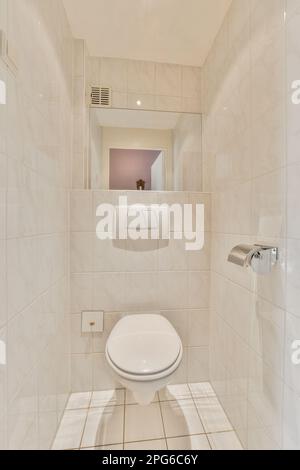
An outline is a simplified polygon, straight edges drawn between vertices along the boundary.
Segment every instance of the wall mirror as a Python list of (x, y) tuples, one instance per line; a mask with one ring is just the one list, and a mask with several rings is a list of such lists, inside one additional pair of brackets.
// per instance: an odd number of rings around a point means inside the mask
[(135, 190), (158, 191), (202, 191), (202, 169), (201, 114), (196, 114), (120, 109), (90, 108), (89, 180), (89, 188), (96, 190)]

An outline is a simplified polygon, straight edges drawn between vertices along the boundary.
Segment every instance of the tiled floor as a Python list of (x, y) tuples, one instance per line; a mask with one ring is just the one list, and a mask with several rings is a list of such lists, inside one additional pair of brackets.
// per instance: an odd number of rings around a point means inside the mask
[(78, 449), (85, 450), (192, 450), (242, 450), (241, 445), (216, 396), (209, 383), (171, 385), (157, 394), (153, 403), (145, 408), (136, 404), (131, 393), (124, 390), (115, 390), (104, 392), (79, 393), (71, 395), (53, 446), (54, 450)]

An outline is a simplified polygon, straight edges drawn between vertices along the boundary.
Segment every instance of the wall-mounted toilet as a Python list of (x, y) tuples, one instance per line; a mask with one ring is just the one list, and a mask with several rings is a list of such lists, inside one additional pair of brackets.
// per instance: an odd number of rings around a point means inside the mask
[(181, 340), (176, 331), (168, 320), (160, 315), (148, 314), (141, 314), (139, 315), (129, 315), (120, 320), (111, 332), (106, 345), (106, 358), (116, 379), (125, 387), (132, 391), (137, 402), (142, 405), (147, 405), (153, 400), (155, 393), (163, 388), (170, 383), (172, 376), (178, 368), (182, 359), (183, 349)]

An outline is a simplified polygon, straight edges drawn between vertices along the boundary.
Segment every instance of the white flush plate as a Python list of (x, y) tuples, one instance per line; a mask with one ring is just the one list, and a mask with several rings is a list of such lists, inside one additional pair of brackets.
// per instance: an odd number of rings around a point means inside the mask
[(82, 333), (102, 333), (104, 329), (104, 312), (102, 311), (84, 311), (86, 312), (82, 312)]

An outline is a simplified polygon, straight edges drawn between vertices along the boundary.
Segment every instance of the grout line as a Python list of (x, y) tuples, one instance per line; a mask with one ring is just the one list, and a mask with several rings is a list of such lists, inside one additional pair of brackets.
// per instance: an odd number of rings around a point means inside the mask
[[(124, 390), (124, 403), (117, 405), (106, 405), (98, 407), (91, 407), (93, 392), (91, 394), (88, 407), (82, 408), (65, 410), (62, 416), (62, 420), (67, 411), (86, 411), (85, 421), (81, 435), (79, 449), (99, 448), (116, 445), (121, 445), (124, 451), (125, 444), (138, 443), (153, 441), (159, 441), (164, 440), (168, 451), (169, 450), (168, 439), (186, 438), (194, 436), (206, 436), (211, 449), (213, 451), (209, 436), (216, 434), (234, 433), (240, 443), (240, 441), (234, 429), (230, 429), (219, 431), (206, 431), (201, 418), (199, 411), (195, 402), (196, 398), (193, 394), (189, 383), (186, 383), (191, 394), (191, 398), (174, 399), (172, 400), (161, 400), (158, 392), (158, 401), (153, 403), (159, 405), (161, 419), (163, 428), (164, 436), (163, 438), (137, 440), (125, 442), (126, 411), (126, 406), (138, 406), (138, 404), (126, 404), (126, 389), (117, 389), (120, 390)], [(82, 447), (82, 442), (90, 410), (103, 409), (107, 408), (109, 406), (114, 407), (119, 407), (123, 406), (123, 442), (117, 444), (115, 443), (107, 444), (100, 446), (94, 446)], [(169, 403), (173, 401), (192, 401), (196, 408), (197, 414), (203, 427), (203, 433), (190, 434), (177, 436), (167, 437), (165, 425), (162, 410), (162, 403)], [(217, 396), (212, 397), (204, 396), (196, 399), (207, 398), (216, 398), (224, 413), (225, 412)]]
[(138, 440), (132, 441), (128, 441), (123, 443), (106, 444), (102, 446), (92, 446), (82, 447), (79, 449), (81, 449), (101, 448), (105, 447), (119, 445), (132, 444), (136, 443), (157, 442), (162, 441), (162, 440), (166, 441), (169, 439), (178, 439), (191, 437), (196, 436), (206, 436), (207, 438), (211, 435), (218, 434), (230, 433), (233, 431), (220, 431), (216, 432), (204, 433), (191, 434), (174, 436), (170, 437), (150, 439)]
[(126, 390), (125, 392), (124, 398), (124, 402), (123, 419), (123, 444), (122, 442), (123, 449), (124, 451), (125, 441), (125, 434), (126, 418)]
[[(221, 431), (215, 431), (218, 432), (226, 432), (235, 431), (230, 419), (224, 409), (224, 408), (217, 395), (211, 397), (209, 396), (194, 398), (194, 397), (191, 391), (193, 399), (195, 405), (200, 419), (203, 426), (203, 424), (198, 408), (195, 400), (201, 400), (202, 398), (209, 399), (213, 399), (217, 400), (218, 404), (221, 408), (229, 423), (230, 424), (232, 429), (231, 430)], [(188, 384), (189, 389), (191, 390), (189, 385), (191, 384)]]
[(89, 414), (90, 407), (89, 409), (88, 407), (85, 420), (82, 432), (80, 441), (79, 445), (79, 449), (81, 449), (81, 446), (83, 439), (85, 431), (88, 418)]
[(232, 432), (236, 434), (234, 430), (227, 430), (223, 431), (210, 431), (205, 433), (208, 435), (221, 434), (228, 433), (232, 433)]
[(159, 397), (159, 393), (158, 395), (158, 404), (160, 412), (160, 414), (162, 422), (164, 437), (164, 438), (166, 445), (168, 451), (168, 446), (166, 432), (165, 425), (163, 417), (162, 408), (161, 403)]
[[(207, 434), (205, 432), (201, 433), (197, 432), (199, 433), (185, 435), (187, 434), (175, 436), (171, 436), (167, 437), (165, 434), (165, 437), (152, 439), (140, 440), (129, 441), (125, 442), (125, 444), (129, 444), (135, 442), (139, 443), (140, 442), (144, 442), (158, 440), (165, 440), (169, 439), (186, 437), (199, 436), (203, 436)], [(209, 433), (212, 434), (218, 434), (216, 433)], [(227, 431), (225, 432), (229, 432), (231, 431)], [(220, 433), (219, 431), (218, 433)]]
[(81, 408), (79, 408), (65, 409), (64, 414), (67, 412), (72, 411), (79, 411), (90, 410), (94, 410), (106, 408), (111, 407), (120, 407), (125, 405), (123, 403), (119, 404), (112, 404), (108, 403), (105, 405), (96, 406), (92, 406)]
[(208, 436), (208, 434), (206, 434), (206, 438), (209, 446), (212, 452), (214, 449), (212, 447), (212, 445)]
[(93, 395), (94, 392), (92, 390), (90, 393), (89, 405), (88, 408), (91, 408), (91, 406)]
[(96, 445), (94, 446), (82, 447), (78, 450), (91, 449), (102, 449), (104, 447), (117, 446), (115, 445), (122, 446), (124, 445), (121, 443), (116, 443), (114, 444), (106, 444), (102, 446), (96, 446)]
[(199, 412), (194, 396), (190, 387), (190, 385), (188, 382), (187, 386), (188, 384), (188, 389), (189, 389), (192, 396), (192, 398), (194, 405), (196, 409), (196, 411), (202, 426), (204, 431), (205, 431), (205, 434), (207, 434), (205, 427)]

